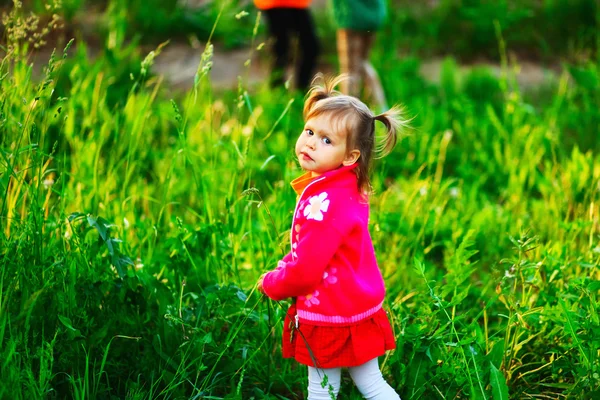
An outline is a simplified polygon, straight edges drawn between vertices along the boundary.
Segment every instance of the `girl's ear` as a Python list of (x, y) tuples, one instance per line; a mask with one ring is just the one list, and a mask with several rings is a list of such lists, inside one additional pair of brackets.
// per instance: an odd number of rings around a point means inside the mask
[(345, 166), (348, 166), (353, 164), (357, 161), (360, 156), (360, 150), (356, 149), (355, 149), (351, 151), (346, 155), (342, 164)]

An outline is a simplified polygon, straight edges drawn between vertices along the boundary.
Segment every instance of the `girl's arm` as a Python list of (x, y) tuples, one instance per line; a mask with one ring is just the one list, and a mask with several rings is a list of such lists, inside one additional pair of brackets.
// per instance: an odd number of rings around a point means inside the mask
[(343, 235), (330, 223), (310, 220), (304, 223), (299, 233), (300, 239), (297, 243), (296, 258), (289, 254), (278, 262), (278, 267), (265, 275), (261, 285), (265, 294), (274, 300), (280, 300), (290, 297), (295, 297), (308, 294), (314, 290), (322, 280), (324, 272), (340, 245)]
[[(292, 260), (292, 256), (291, 252), (288, 252), (283, 258), (282, 260), (278, 261), (275, 271), (279, 270), (285, 267), (285, 263), (290, 261)], [(268, 272), (262, 274), (257, 282), (257, 288), (261, 293), (265, 293), (264, 292), (263, 284), (264, 278)]]
[[(292, 255), (291, 251), (289, 252), (285, 255), (281, 261), (286, 262), (288, 262), (292, 260)], [(279, 263), (278, 264), (279, 266)]]

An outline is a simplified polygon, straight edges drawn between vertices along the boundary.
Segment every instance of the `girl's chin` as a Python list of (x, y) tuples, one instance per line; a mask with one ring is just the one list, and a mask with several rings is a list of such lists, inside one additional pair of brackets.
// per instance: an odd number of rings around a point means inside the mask
[(309, 161), (301, 159), (299, 159), (299, 163), (302, 169), (308, 171), (310, 171), (314, 170), (314, 165), (311, 165), (311, 163)]
[(325, 172), (321, 171), (319, 171), (316, 167), (315, 169), (314, 161), (310, 160), (311, 161), (304, 160), (300, 158), (299, 160), (299, 164), (302, 169), (306, 172), (310, 172), (311, 173), (313, 177), (322, 175)]
[(314, 170), (313, 168), (306, 168), (305, 166), (301, 165), (302, 170), (307, 173), (310, 173), (312, 177), (314, 177), (322, 175), (322, 173)]

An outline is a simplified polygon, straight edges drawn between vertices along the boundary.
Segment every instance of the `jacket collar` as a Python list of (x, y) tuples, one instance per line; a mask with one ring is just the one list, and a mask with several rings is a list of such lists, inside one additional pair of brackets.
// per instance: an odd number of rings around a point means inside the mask
[(352, 170), (358, 166), (356, 163), (348, 166), (343, 166), (319, 176), (313, 178), (311, 172), (307, 172), (292, 181), (291, 186), (299, 197), (307, 187), (314, 182), (326, 180), (329, 182), (336, 181), (344, 181), (351, 180), (354, 185), (356, 185), (356, 175)]

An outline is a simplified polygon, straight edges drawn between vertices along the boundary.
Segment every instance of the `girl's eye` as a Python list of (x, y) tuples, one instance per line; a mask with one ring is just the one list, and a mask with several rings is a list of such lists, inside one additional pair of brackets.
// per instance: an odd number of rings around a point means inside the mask
[(325, 137), (324, 139), (323, 137), (323, 142), (326, 144), (331, 144), (331, 140), (329, 138)]
[(313, 136), (314, 134), (314, 132), (312, 130), (308, 129), (306, 129), (306, 132), (308, 136)]

